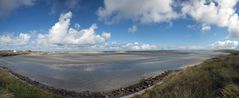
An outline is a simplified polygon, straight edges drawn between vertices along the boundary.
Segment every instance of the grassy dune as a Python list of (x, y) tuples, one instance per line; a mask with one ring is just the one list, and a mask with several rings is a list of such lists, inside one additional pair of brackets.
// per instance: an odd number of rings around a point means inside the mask
[[(7, 70), (0, 68), (0, 98), (57, 98), (52, 94), (48, 93), (42, 90), (27, 83), (17, 78), (13, 75), (8, 72)], [(31, 51), (21, 51), (15, 52), (8, 50), (10, 51), (0, 51), (0, 56), (11, 56), (18, 55), (27, 54)]]
[(170, 75), (163, 81), (162, 85), (157, 86), (151, 90), (145, 92), (145, 93), (141, 95), (137, 95), (133, 98), (217, 98), (215, 97), (224, 98), (238, 98), (239, 96), (239, 52), (233, 52), (232, 54), (224, 56), (218, 57), (208, 60), (201, 64), (193, 67), (187, 68), (181, 71), (174, 73)]
[(0, 98), (58, 98), (52, 94), (46, 92), (36, 87), (30, 85), (25, 82), (18, 79), (14, 76), (10, 74), (10, 73), (3, 69), (0, 69)]

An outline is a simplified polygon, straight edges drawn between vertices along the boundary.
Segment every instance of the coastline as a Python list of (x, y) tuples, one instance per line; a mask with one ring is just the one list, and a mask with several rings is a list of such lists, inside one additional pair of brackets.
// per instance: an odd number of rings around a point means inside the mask
[(238, 98), (239, 87), (238, 78), (239, 74), (238, 70), (239, 62), (238, 60), (239, 56), (239, 52), (237, 51), (233, 51), (229, 54), (223, 55), (219, 55), (209, 59), (198, 65), (186, 68), (175, 73), (176, 74), (171, 74), (166, 78), (164, 79), (162, 84), (160, 85), (155, 86), (153, 89), (149, 90), (142, 94), (131, 97), (134, 98), (219, 98)]
[(162, 72), (162, 73), (149, 78), (143, 79), (137, 83), (134, 84), (129, 86), (118, 89), (113, 90), (106, 92), (94, 92), (86, 91), (80, 92), (70, 91), (65, 89), (61, 89), (49, 86), (30, 79), (30, 78), (24, 76), (19, 74), (12, 71), (6, 67), (0, 66), (3, 69), (10, 73), (17, 78), (37, 87), (47, 91), (48, 92), (64, 97), (77, 98), (115, 98), (115, 97), (128, 98), (135, 96), (133, 95), (141, 94), (148, 90), (153, 88), (154, 86), (159, 85), (161, 84), (163, 79), (170, 74), (170, 73), (179, 71), (189, 67), (195, 66), (205, 61), (204, 59), (203, 61), (185, 65), (181, 68), (177, 70), (170, 70)]
[[(143, 90), (127, 95), (119, 97), (122, 98), (130, 98), (136, 95), (140, 95), (147, 91), (148, 90), (150, 90), (156, 86), (162, 84), (163, 82), (164, 81), (159, 81), (159, 82), (153, 85), (148, 87), (149, 88), (141, 89)], [(186, 69), (186, 68), (196, 66), (200, 64), (209, 59), (211, 58), (209, 58), (201, 61), (200, 61), (189, 64), (187, 64), (181, 67), (177, 70), (173, 71), (176, 72)]]
[(111, 93), (106, 95), (108, 95), (108, 97), (113, 98), (117, 97), (118, 98), (118, 97), (123, 98), (128, 98), (125, 96), (129, 96), (136, 93), (140, 92), (149, 88), (159, 83), (167, 76), (171, 73), (174, 72), (179, 71), (177, 70), (168, 70), (170, 71), (166, 71), (162, 73), (161, 74), (154, 77), (149, 78), (145, 79), (142, 80), (135, 84), (131, 85), (127, 87), (122, 88), (115, 90), (113, 90), (107, 93)]
[(57, 96), (75, 98), (111, 98), (120, 97), (124, 98), (124, 96), (132, 95), (133, 94), (144, 91), (144, 90), (148, 90), (148, 88), (152, 88), (155, 85), (161, 82), (165, 76), (166, 77), (169, 74), (173, 72), (178, 71), (179, 70), (167, 71), (166, 71), (157, 76), (145, 79), (142, 80), (135, 84), (131, 85), (127, 87), (125, 87), (107, 92), (93, 92), (87, 91), (79, 92), (71, 91), (63, 89), (61, 89), (49, 86), (38, 82), (30, 79), (30, 78), (24, 76), (19, 74), (12, 71), (6, 67), (0, 66), (0, 68), (8, 72), (14, 76), (18, 79), (23, 81), (29, 84), (37, 87), (53, 94), (57, 95)]
[(91, 97), (100, 98), (105, 98), (103, 94), (102, 93), (94, 92), (84, 91), (86, 92), (79, 92), (71, 91), (63, 89), (60, 89), (46, 85), (30, 79), (31, 78), (26, 77), (12, 71), (6, 67), (0, 66), (0, 68), (8, 72), (17, 78), (23, 81), (28, 83), (29, 84), (37, 87), (47, 91), (48, 92), (52, 93), (59, 96), (66, 97), (81, 98)]

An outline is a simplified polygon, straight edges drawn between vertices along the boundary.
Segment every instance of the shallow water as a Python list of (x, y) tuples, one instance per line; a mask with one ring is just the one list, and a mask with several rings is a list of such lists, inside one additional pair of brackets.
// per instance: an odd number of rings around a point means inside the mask
[(167, 70), (177, 69), (181, 68), (186, 65), (197, 63), (209, 58), (221, 54), (214, 52), (132, 52), (128, 53), (119, 53), (121, 54), (113, 53), (84, 54), (60, 54), (38, 55), (32, 55), (16, 56), (0, 58), (0, 65), (7, 67), (13, 71), (17, 73), (28, 77), (31, 79), (47, 85), (52, 86), (57, 88), (61, 88), (69, 90), (73, 90), (78, 92), (83, 91), (107, 91), (134, 84), (141, 79), (153, 76)]

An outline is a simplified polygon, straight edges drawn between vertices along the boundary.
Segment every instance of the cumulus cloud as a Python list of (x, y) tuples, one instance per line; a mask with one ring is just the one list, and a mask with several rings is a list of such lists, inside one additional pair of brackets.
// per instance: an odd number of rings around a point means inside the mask
[(223, 40), (225, 41), (218, 41), (212, 44), (211, 45), (212, 48), (215, 49), (234, 49), (238, 48), (239, 42), (237, 41), (227, 40)]
[(33, 1), (34, 0), (0, 0), (0, 17), (5, 16), (11, 13), (13, 10), (18, 8), (22, 6), (32, 6), (34, 4)]
[(111, 42), (113, 43), (108, 43), (100, 44), (92, 46), (93, 49), (97, 49), (108, 50), (150, 50), (157, 49), (157, 46), (156, 45), (141, 43), (137, 42), (129, 43), (125, 43)]
[(30, 38), (30, 35), (24, 33), (20, 33), (19, 35), (15, 37), (10, 35), (1, 35), (0, 38), (0, 45), (23, 45), (27, 44), (30, 40), (31, 36)]
[(91, 45), (103, 43), (110, 39), (111, 35), (110, 33), (104, 32), (100, 35), (96, 34), (95, 30), (97, 29), (97, 25), (95, 24), (91, 24), (93, 25), (88, 28), (84, 29), (79, 29), (80, 26), (77, 26), (77, 28), (70, 27), (70, 21), (73, 13), (69, 12), (68, 13), (62, 14), (59, 19), (57, 23), (53, 26), (52, 27), (47, 34), (43, 35), (44, 34), (39, 34), (37, 39), (37, 43), (40, 44), (47, 45), (51, 44), (58, 45), (80, 45), (82, 46), (87, 45)]
[[(107, 40), (109, 40), (111, 36), (111, 33), (106, 32), (102, 32), (102, 34), (97, 34), (96, 32), (97, 26), (96, 24), (92, 24), (89, 28), (81, 28), (79, 24), (75, 24), (72, 28), (71, 25), (72, 12), (68, 12), (67, 13), (61, 14), (57, 22), (51, 27), (47, 33), (35, 33), (33, 34), (21, 33), (18, 35), (0, 35), (0, 46), (8, 46), (4, 48), (8, 49), (10, 45), (11, 46), (15, 47), (16, 50), (18, 46), (22, 48), (20, 49), (42, 50), (47, 51), (62, 51), (62, 50), (66, 51), (91, 50), (98, 50), (96, 51), (103, 50), (148, 50), (155, 49), (158, 47), (155, 45), (135, 42), (133, 43), (118, 43), (114, 42), (110, 43), (107, 43)], [(132, 28), (138, 28), (133, 26)]]
[[(169, 21), (177, 18), (184, 18), (189, 16), (191, 17), (201, 24), (201, 29), (203, 32), (210, 31), (211, 29), (211, 25), (227, 28), (230, 33), (239, 36), (239, 19), (238, 14), (236, 10), (236, 5), (238, 4), (239, 0), (185, 0), (150, 0), (104, 0), (104, 6), (99, 8), (97, 12), (97, 13), (99, 20), (105, 21), (107, 23), (112, 23), (116, 22), (120, 20), (125, 20), (129, 19), (137, 22), (144, 23), (157, 23), (165, 21)], [(176, 8), (180, 10), (175, 10)], [(186, 17), (182, 17), (180, 16), (184, 16)]]
[(229, 32), (236, 35), (239, 35), (239, 27), (238, 29), (239, 22), (238, 13), (237, 15), (236, 10), (235, 8), (238, 2), (238, 0), (189, 0), (191, 1), (184, 2), (182, 5), (182, 12), (184, 15), (188, 15), (195, 19), (197, 21), (203, 24), (219, 26), (220, 27), (227, 27)]
[(178, 17), (178, 14), (175, 12), (174, 11), (172, 7), (173, 3), (173, 0), (104, 0), (104, 7), (100, 7), (97, 12), (97, 14), (100, 20), (106, 21), (106, 23), (112, 23), (118, 21), (122, 19), (129, 19), (143, 23), (156, 23), (165, 21), (169, 21)]
[(156, 48), (156, 46), (155, 45), (145, 44), (141, 44), (137, 42), (133, 42), (135, 43), (130, 43), (126, 44), (126, 47), (128, 47), (128, 49), (133, 50), (151, 50)]
[(134, 25), (128, 29), (128, 32), (133, 33), (137, 31), (138, 30), (137, 26)]

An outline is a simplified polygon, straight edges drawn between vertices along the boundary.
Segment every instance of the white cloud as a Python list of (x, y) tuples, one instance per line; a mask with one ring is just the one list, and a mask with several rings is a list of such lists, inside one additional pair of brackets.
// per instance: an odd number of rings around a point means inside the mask
[(22, 6), (32, 6), (33, 4), (33, 0), (0, 0), (0, 17), (5, 16), (11, 13), (13, 10), (18, 8)]
[(110, 33), (104, 32), (100, 35), (96, 34), (95, 30), (97, 29), (97, 25), (96, 24), (92, 24), (92, 26), (88, 28), (84, 29), (79, 29), (80, 26), (78, 24), (77, 28), (74, 28), (70, 27), (70, 20), (72, 16), (72, 14), (71, 12), (67, 12), (69, 13), (62, 14), (59, 19), (57, 23), (49, 30), (49, 33), (44, 35), (40, 34), (38, 35), (37, 42), (39, 44), (47, 45), (51, 44), (60, 45), (91, 45), (103, 43), (110, 39), (111, 35)]
[(70, 22), (71, 16), (72, 18), (72, 14), (71, 12), (67, 12), (69, 13), (62, 14), (59, 19), (57, 23), (49, 30), (49, 36), (48, 34), (49, 40), (51, 43), (60, 43), (62, 42), (62, 38), (64, 38), (67, 34), (69, 28)]
[(31, 36), (30, 38), (30, 35), (24, 33), (20, 33), (18, 36), (14, 37), (10, 35), (4, 35), (0, 36), (0, 45), (23, 45), (27, 44), (30, 40)]
[(104, 32), (102, 33), (102, 37), (106, 40), (110, 39), (111, 35), (110, 33)]
[(134, 25), (128, 29), (128, 32), (133, 33), (137, 31), (138, 30), (137, 26)]
[(212, 48), (215, 49), (234, 49), (238, 48), (239, 42), (237, 41), (226, 40), (222, 41), (218, 41), (212, 44), (211, 45)]
[(186, 26), (187, 28), (192, 29), (196, 29), (197, 27), (198, 26), (194, 24), (190, 24)]
[[(211, 25), (214, 25), (219, 27), (223, 27), (227, 28), (230, 33), (239, 36), (239, 18), (238, 14), (236, 10), (236, 5), (238, 4), (239, 0), (190, 0), (186, 1), (166, 0), (104, 0), (104, 6), (99, 8), (97, 12), (99, 19), (104, 21), (107, 23), (112, 23), (125, 19), (125, 20), (130, 19), (137, 22), (146, 23), (157, 23), (165, 21), (169, 21), (178, 18), (184, 18), (180, 16), (189, 16), (191, 17), (201, 24), (202, 26), (200, 27), (203, 32), (211, 30)], [(174, 9), (182, 9), (179, 11)]]
[(129, 43), (125, 45), (129, 48), (127, 49), (134, 50), (151, 50), (156, 48), (156, 46), (155, 45), (145, 44), (141, 44), (137, 42), (133, 43)]
[(157, 46), (156, 45), (141, 43), (136, 42), (132, 43), (126, 43), (126, 44), (115, 42), (111, 42), (113, 43), (108, 43), (100, 44), (92, 46), (93, 49), (104, 50), (148, 50), (157, 49)]
[(227, 27), (230, 33), (232, 33), (236, 35), (239, 35), (239, 27), (238, 29), (239, 22), (238, 13), (237, 15), (235, 7), (238, 2), (238, 0), (190, 0), (192, 1), (184, 2), (182, 5), (182, 12), (184, 15), (188, 15), (195, 19), (197, 21), (203, 24), (211, 25), (215, 25), (221, 27)]
[(211, 30), (211, 26), (210, 26), (206, 24), (202, 24), (201, 30), (204, 32), (209, 31)]
[(173, 0), (104, 0), (104, 7), (100, 7), (98, 10), (97, 14), (100, 20), (106, 21), (106, 23), (112, 23), (116, 21), (118, 21), (122, 19), (131, 19), (134, 21), (138, 21), (142, 23), (156, 23), (165, 21), (169, 21), (178, 17), (177, 13), (174, 12), (172, 7), (173, 3)]

